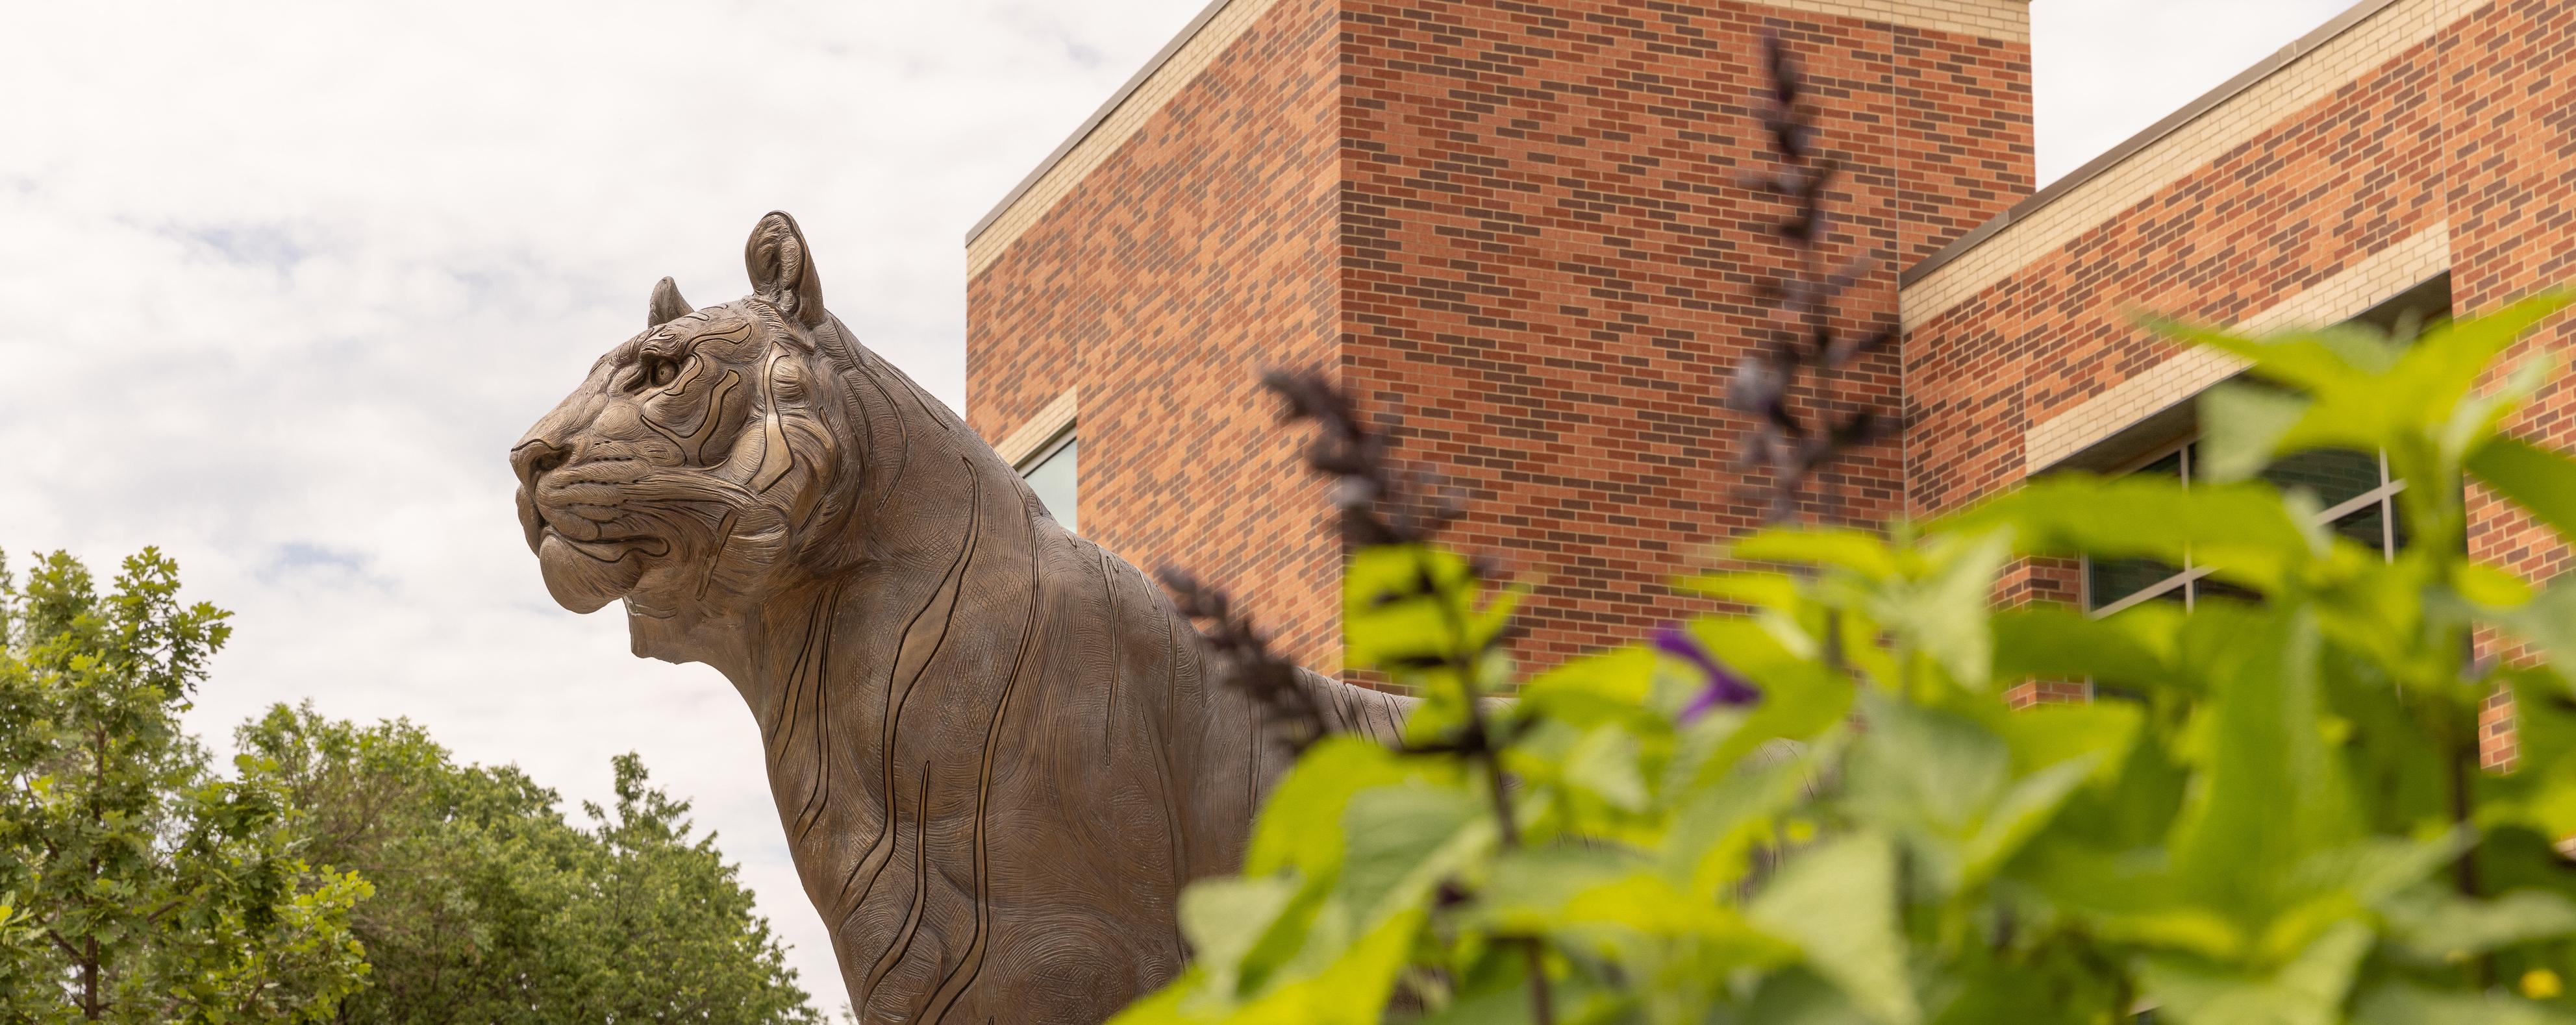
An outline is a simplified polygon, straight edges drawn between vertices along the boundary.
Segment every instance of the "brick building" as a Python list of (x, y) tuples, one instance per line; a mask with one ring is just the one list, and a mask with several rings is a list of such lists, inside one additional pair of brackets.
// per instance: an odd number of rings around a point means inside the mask
[[(1720, 407), (1727, 371), (1760, 340), (1759, 277), (1785, 260), (1767, 229), (1780, 210), (1740, 182), (1767, 160), (1749, 107), (1759, 80), (1758, 34), (1776, 31), (1804, 60), (1842, 178), (1832, 248), (1879, 259), (1846, 308), (1856, 327), (1900, 322), (1902, 343), (1832, 383), (1836, 405), (1904, 410), (1906, 436), (1842, 464), (1808, 495), (1813, 517), (1862, 521), (1933, 514), (2055, 468), (2190, 474), (2193, 396), (2239, 368), (2156, 340), (2129, 320), (2139, 307), (2248, 329), (2490, 310), (2576, 273), (2576, 0), (2364, 0), (2320, 29), (2048, 188), (2034, 192), (2028, 16), (2025, 0), (1772, 0), (1766, 3), (1465, 0), (1217, 0), (970, 234), (968, 418), (1098, 542), (1142, 565), (1185, 564), (1247, 596), (1290, 651), (1322, 668), (1335, 664), (1338, 545), (1322, 527), (1325, 502), (1252, 380), (1262, 366), (1324, 365), (1393, 430), (1400, 451), (1468, 489), (1472, 512), (1455, 540), (1543, 576), (1523, 654), (1546, 663), (1691, 610), (1663, 581), (1763, 516), (1762, 481), (1735, 468), (1739, 421)], [(2187, 567), (2035, 564), (2015, 569), (2015, 594), (2108, 608), (2141, 600), (2190, 600), (2210, 586)], [(2337, 529), (2391, 543), (2400, 533), (2376, 458), (2359, 454), (2280, 468), (2324, 493)], [(2474, 554), (2540, 579), (2567, 569), (2571, 553), (2543, 529), (2472, 497)], [(2576, 386), (2560, 379), (2515, 428), (2559, 448), (2576, 445)], [(2562, 316), (2527, 345), (2565, 345), (2576, 326)]]

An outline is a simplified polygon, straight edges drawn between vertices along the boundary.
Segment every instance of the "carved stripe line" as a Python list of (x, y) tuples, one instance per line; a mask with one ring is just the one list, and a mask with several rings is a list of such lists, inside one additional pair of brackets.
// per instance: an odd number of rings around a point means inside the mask
[[(1189, 876), (1188, 840), (1179, 823), (1177, 805), (1181, 797), (1174, 785), (1170, 760), (1173, 755), (1169, 715), (1173, 702), (1167, 699), (1163, 703), (1162, 733), (1153, 738), (1155, 755), (1153, 760), (1163, 797), (1159, 803), (1165, 818), (1172, 849), (1173, 883), (1176, 889)], [(1166, 684), (1163, 694), (1178, 693), (1183, 651), (1177, 633), (1178, 625), (1175, 616), (1166, 611)]]
[(915, 898), (900, 932), (872, 969), (859, 992), (859, 1007), (865, 1008), (881, 980), (901, 959), (907, 951), (923, 918), (927, 893), (926, 852), (927, 848), (927, 796), (931, 766), (926, 760), (923, 764), (920, 792), (917, 798)]
[(835, 634), (831, 629), (833, 614), (840, 606), (842, 585), (836, 583), (826, 595), (812, 626), (822, 637), (814, 647), (814, 659), (806, 677), (815, 682), (807, 688), (807, 715), (813, 719), (816, 727), (810, 732), (813, 755), (814, 776), (805, 805), (798, 814), (795, 842), (801, 845), (820, 820), (829, 803), (833, 770), (829, 737), (832, 721), (827, 688), (820, 682), (829, 679), (829, 658)]
[[(868, 375), (865, 362), (848, 343), (845, 326), (835, 317), (828, 317), (826, 323), (813, 334), (817, 347), (825, 355), (824, 364), (834, 370), (861, 432), (862, 473), (871, 470), (873, 457), (877, 451), (877, 434), (873, 420), (854, 380), (865, 380)], [(884, 507), (881, 499), (878, 511)]]
[[(970, 487), (969, 517), (959, 554), (937, 588), (908, 621), (898, 643), (888, 677), (881, 733), (881, 777), (884, 781), (888, 814), (879, 834), (845, 878), (840, 896), (851, 913), (866, 901), (892, 852), (888, 844), (896, 800), (893, 771), (895, 746), (902, 712), (919, 680), (944, 645), (964, 583), (964, 577), (978, 547), (982, 521), (981, 480), (968, 463)], [(904, 662), (903, 653), (910, 647), (915, 630), (945, 594), (948, 606), (941, 616), (940, 631), (929, 652), (915, 669), (911, 680), (902, 682), (900, 698), (896, 693)], [(849, 899), (850, 890), (862, 872), (868, 873), (868, 882), (854, 902)], [(886, 861), (877, 860), (882, 848)]]
[(801, 717), (794, 715), (799, 695), (808, 682), (807, 672), (810, 654), (818, 633), (816, 618), (821, 610), (819, 606), (813, 613), (809, 613), (809, 620), (787, 685), (781, 692), (778, 705), (773, 714), (773, 723), (784, 722), (772, 735), (769, 756), (773, 763), (783, 762), (786, 750), (791, 742)]
[(788, 445), (776, 396), (776, 367), (787, 355), (783, 352), (774, 352), (763, 368), (759, 390), (761, 403), (765, 408), (762, 427), (763, 453), (748, 488), (756, 494), (765, 492), (783, 478), (793, 465), (793, 454)]
[[(1382, 741), (1393, 742), (1400, 740), (1402, 735), (1401, 723), (1394, 717), (1392, 703), (1383, 692), (1370, 692), (1366, 708), (1386, 723), (1382, 732), (1372, 726), (1371, 733), (1377, 733)], [(1369, 722), (1364, 716), (1363, 723)]]
[[(876, 513), (880, 518), (897, 489), (898, 482), (908, 465), (910, 443), (908, 421), (899, 411), (899, 403), (876, 376), (863, 370), (858, 377), (878, 392), (895, 422), (899, 444), (894, 473), (886, 479), (878, 497)], [(865, 406), (861, 404), (862, 418), (865, 419)]]
[(924, 1016), (935, 1025), (943, 1019), (979, 974), (989, 939), (990, 895), (986, 822), (997, 739), (1036, 636), (1039, 595), (1038, 544), (1031, 540), (1030, 599), (1018, 652), (989, 722), (980, 766), (973, 845), (974, 849), (973, 875), (975, 886), (974, 930), (968, 950), (924, 1008), (937, 1004), (937, 1013)]
[(1103, 721), (1102, 750), (1106, 752), (1114, 751), (1114, 733), (1116, 725), (1117, 698), (1123, 685), (1123, 668), (1124, 662), (1118, 625), (1119, 621), (1116, 588), (1107, 553), (1101, 550), (1097, 563), (1108, 613), (1106, 618), (1109, 637), (1108, 656), (1111, 672), (1111, 679)]
[(728, 507), (717, 528), (717, 545), (710, 557), (696, 592), (698, 598), (703, 599), (710, 585), (732, 536), (738, 521), (739, 507)]

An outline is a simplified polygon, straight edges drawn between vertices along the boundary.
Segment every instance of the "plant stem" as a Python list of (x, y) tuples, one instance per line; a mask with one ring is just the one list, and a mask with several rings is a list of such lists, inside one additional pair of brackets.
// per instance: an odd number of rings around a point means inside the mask
[[(2448, 794), (2454, 828), (2475, 834), (2473, 784), (2480, 752), (2478, 735), (2480, 699), (2472, 698), (2462, 725), (2459, 703), (2443, 699), (2444, 708), (2438, 720), (2443, 723), (2449, 765)], [(2460, 852), (2453, 866), (2455, 887), (2464, 898), (2475, 899), (2481, 897), (2483, 888), (2476, 857), (2477, 843), (2473, 842)], [(2493, 986), (2496, 977), (2492, 954), (2482, 954), (2472, 962), (2476, 985), (2482, 989)]]
[[(1453, 642), (1448, 653), (1449, 668), (1455, 674), (1466, 705), (1468, 720), (1467, 755), (1482, 766), (1493, 805), (1500, 847), (1508, 852), (1520, 846), (1515, 816), (1506, 787), (1506, 780), (1474, 675), (1474, 655), (1470, 651), (1470, 637), (1449, 595), (1439, 594), (1436, 599)], [(1536, 1025), (1553, 1025), (1552, 997), (1545, 972), (1542, 940), (1536, 936), (1518, 939), (1525, 953), (1533, 1019)], [(1435, 590), (1440, 587), (1428, 566), (1420, 562), (1417, 554), (1417, 568)]]

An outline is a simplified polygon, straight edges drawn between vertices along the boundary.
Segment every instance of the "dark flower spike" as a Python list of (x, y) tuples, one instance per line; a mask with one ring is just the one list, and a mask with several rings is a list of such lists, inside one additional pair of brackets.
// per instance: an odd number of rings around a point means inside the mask
[(1270, 650), (1267, 638), (1257, 631), (1247, 618), (1234, 613), (1229, 595), (1178, 568), (1165, 567), (1157, 573), (1181, 614), (1198, 626), (1199, 634), (1228, 667), (1227, 683), (1243, 690), (1266, 710), (1265, 721), (1281, 731), (1292, 751), (1300, 752), (1330, 732), (1312, 694), (1299, 683), (1299, 669)]
[[(1785, 273), (1763, 274), (1755, 288), (1758, 301), (1773, 307), (1774, 338), (1757, 354), (1742, 358), (1730, 376), (1726, 405), (1756, 421), (1746, 432), (1736, 463), (1746, 471), (1767, 470), (1772, 492), (1769, 517), (1786, 520), (1799, 509), (1798, 493), (1821, 466), (1851, 450), (1886, 436), (1891, 419), (1865, 411), (1838, 422), (1820, 414), (1811, 424), (1798, 411), (1841, 404), (1829, 389), (1814, 402), (1801, 393), (1799, 375), (1804, 366), (1832, 372), (1897, 340), (1895, 327), (1853, 334), (1837, 329), (1836, 300), (1878, 268), (1876, 258), (1864, 253), (1830, 270), (1822, 250), (1831, 229), (1824, 201), (1840, 168), (1832, 157), (1818, 152), (1815, 113), (1800, 101), (1807, 91), (1796, 57), (1776, 34), (1764, 33), (1764, 60), (1771, 82), (1756, 117), (1771, 136), (1781, 167), (1743, 178), (1746, 186), (1783, 198), (1790, 211), (1772, 227), (1797, 257)], [(1828, 494), (1827, 509), (1837, 505)]]
[(1282, 422), (1312, 420), (1320, 430), (1305, 452), (1309, 467), (1333, 480), (1330, 493), (1340, 514), (1344, 539), (1357, 546), (1419, 543), (1466, 514), (1464, 490), (1447, 484), (1433, 473), (1390, 465), (1388, 441), (1360, 421), (1350, 400), (1320, 370), (1273, 371), (1263, 374), (1262, 384), (1288, 402)]
[(1681, 711), (1678, 718), (1681, 723), (1688, 723), (1718, 707), (1742, 707), (1757, 703), (1762, 699), (1758, 686), (1723, 664), (1693, 635), (1676, 625), (1668, 623), (1658, 628), (1654, 636), (1654, 647), (1659, 652), (1692, 665), (1701, 674), (1703, 685)]

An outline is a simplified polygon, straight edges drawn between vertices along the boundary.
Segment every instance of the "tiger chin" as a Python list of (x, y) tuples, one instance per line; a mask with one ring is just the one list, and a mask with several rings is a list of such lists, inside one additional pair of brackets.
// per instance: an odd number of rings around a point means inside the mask
[[(862, 1021), (1096, 1023), (1174, 977), (1187, 962), (1176, 909), (1188, 881), (1237, 870), (1257, 805), (1291, 757), (1250, 699), (1231, 686), (1164, 594), (1130, 564), (1057, 524), (1014, 470), (948, 409), (862, 345), (827, 311), (807, 243), (792, 218), (773, 212), (756, 225), (744, 252), (754, 292), (726, 305), (694, 309), (667, 278), (651, 291), (646, 328), (600, 357), (581, 384), (511, 449), (521, 523), (552, 597), (576, 613), (623, 602), (636, 655), (715, 666), (737, 689), (755, 720), (779, 820), (807, 895), (828, 927), (849, 1000)], [(1315, 703), (1338, 728), (1392, 739), (1409, 702), (1304, 673)]]

